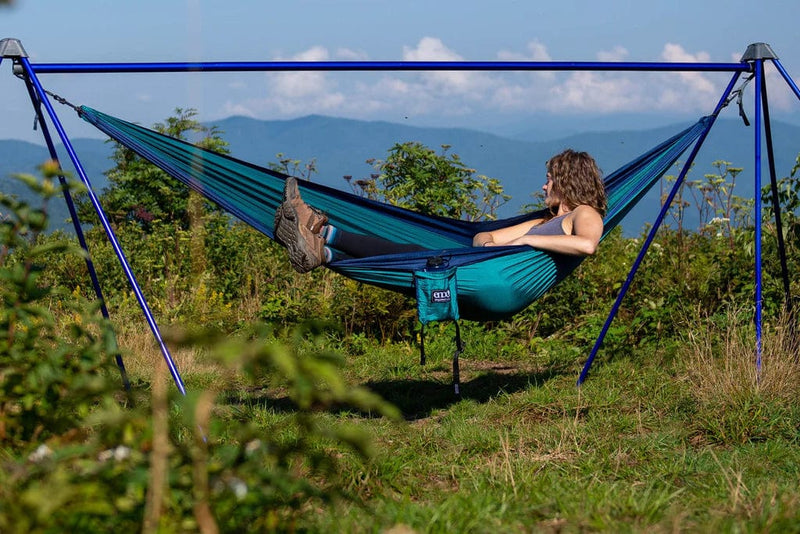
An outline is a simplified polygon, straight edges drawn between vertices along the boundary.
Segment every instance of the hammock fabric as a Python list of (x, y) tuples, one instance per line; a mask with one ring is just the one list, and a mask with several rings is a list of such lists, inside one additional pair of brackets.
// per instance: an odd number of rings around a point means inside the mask
[[(474, 222), (424, 215), (301, 179), (300, 187), (304, 200), (327, 214), (332, 224), (349, 231), (388, 239), (398, 243), (413, 243), (428, 247), (430, 251), (341, 260), (325, 265), (331, 269), (352, 279), (414, 296), (414, 272), (423, 270), (429, 257), (439, 255), (449, 259), (450, 266), (456, 267), (459, 310), (463, 319), (488, 320), (508, 317), (525, 308), (578, 266), (582, 259), (550, 253), (522, 246), (475, 248), (470, 245), (476, 233), (514, 224), (542, 216), (544, 210), (501, 220)], [(117, 141), (270, 238), (274, 238), (272, 224), (275, 212), (282, 199), (283, 186), (287, 175), (213, 152), (81, 105), (78, 112), (81, 117)], [(604, 178), (609, 201), (604, 221), (604, 237), (612, 230), (679, 157), (708, 127), (710, 118), (703, 119)]]

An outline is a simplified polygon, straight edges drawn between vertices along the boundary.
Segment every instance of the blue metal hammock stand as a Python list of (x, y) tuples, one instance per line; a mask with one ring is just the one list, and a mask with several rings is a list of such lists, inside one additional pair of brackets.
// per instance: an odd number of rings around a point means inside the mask
[[(766, 60), (774, 65), (799, 99), (800, 92), (769, 46), (761, 42), (750, 45), (739, 63), (509, 62), (274, 62), (31, 64), (20, 42), (14, 38), (0, 40), (0, 60), (11, 59), (15, 75), (24, 80), (52, 159), (57, 160), (53, 140), (44, 118), (47, 114), (88, 192), (91, 202), (119, 260), (179, 390), (185, 394), (184, 384), (122, 249), (106, 217), (84, 169), (37, 75), (42, 74), (268, 71), (618, 71), (731, 72), (733, 76), (712, 114), (608, 177), (610, 208), (605, 221), (607, 233), (689, 146), (694, 145), (629, 274), (577, 381), (582, 384), (626, 293), (675, 196), (719, 112), (738, 95), (742, 117), (741, 96), (743, 87), (733, 90), (742, 72), (755, 79), (755, 221), (761, 221), (761, 145), (763, 120), (787, 307), (791, 307), (788, 272), (781, 229), (764, 69)], [(459, 291), (465, 317), (479, 319), (507, 316), (519, 311), (568, 274), (575, 265), (566, 265), (555, 256), (525, 247), (501, 247), (489, 251), (470, 247), (471, 236), (476, 232), (531, 217), (531, 214), (492, 223), (475, 223), (425, 216), (370, 201), (316, 184), (303, 183), (304, 194), (311, 203), (325, 209), (336, 223), (359, 232), (369, 227), (385, 238), (431, 243), (434, 251), (447, 253), (451, 265), (459, 268)], [(80, 116), (270, 237), (273, 230), (264, 222), (271, 221), (285, 175), (200, 149), (83, 106), (76, 109)], [(413, 272), (423, 265), (431, 254), (421, 253), (339, 261), (330, 267), (354, 279), (408, 293), (412, 290)], [(756, 366), (761, 369), (761, 268), (761, 227), (757, 223), (755, 242), (755, 286)], [(88, 251), (71, 197), (65, 189), (65, 196), (81, 246)], [(501, 283), (489, 288), (493, 298), (485, 300), (487, 271), (505, 274)], [(91, 259), (86, 261), (97, 297), (104, 301)], [(377, 216), (392, 219), (392, 225), (365, 224)], [(122, 359), (116, 359), (127, 385)]]

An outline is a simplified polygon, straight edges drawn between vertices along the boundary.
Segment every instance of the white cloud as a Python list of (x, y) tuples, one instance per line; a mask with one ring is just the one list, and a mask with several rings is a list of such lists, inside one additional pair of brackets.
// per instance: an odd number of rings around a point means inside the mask
[(642, 96), (640, 91), (629, 77), (617, 74), (608, 75), (601, 73), (586, 71), (572, 73), (565, 82), (552, 88), (553, 98), (549, 102), (550, 110), (567, 111), (580, 111), (603, 112), (626, 111), (642, 108)]
[(315, 46), (307, 50), (299, 53), (289, 58), (283, 58), (292, 61), (327, 61), (329, 58), (329, 54), (326, 48), (319, 46)]
[(798, 110), (798, 98), (792, 90), (778, 70), (772, 64), (768, 62), (765, 69), (766, 84), (768, 88), (767, 93), (770, 110), (775, 109), (784, 111), (789, 110)]
[[(689, 111), (707, 112), (711, 110), (722, 89), (700, 72), (680, 73), (578, 71), (557, 77), (549, 88), (547, 96), (541, 100), (541, 108), (549, 111), (596, 112), (604, 113), (656, 111), (675, 111), (683, 113)], [(662, 51), (661, 60), (665, 62), (710, 62), (709, 55), (703, 51), (692, 55), (677, 44), (667, 43)], [(620, 45), (611, 50), (599, 51), (596, 56), (600, 62), (629, 61), (629, 51)]]
[(527, 47), (530, 53), (531, 61), (551, 61), (552, 59), (547, 50), (544, 44), (537, 41), (533, 41), (528, 44)]
[[(700, 52), (696, 54), (691, 54), (684, 50), (680, 45), (672, 43), (667, 43), (662, 52), (662, 59), (666, 62), (705, 63), (710, 62), (710, 55), (705, 52)], [(676, 74), (684, 81), (687, 86), (687, 90), (695, 94), (717, 94), (719, 91), (714, 85), (703, 73), (697, 72), (682, 72)]]
[(710, 62), (710, 55), (705, 52), (700, 52), (696, 54), (691, 54), (685, 50), (681, 45), (673, 43), (666, 43), (662, 52), (661, 57), (666, 62)]
[(609, 51), (602, 51), (598, 52), (597, 57), (598, 61), (605, 62), (619, 62), (624, 61), (628, 58), (629, 54), (626, 48), (620, 46), (616, 46), (613, 50)]
[(460, 61), (464, 59), (461, 56), (447, 48), (439, 38), (423, 37), (415, 48), (404, 47), (403, 52), (403, 61)]
[[(453, 71), (428, 71), (418, 74), (419, 78), (423, 80), (423, 88), (436, 91), (441, 94), (450, 95), (460, 95), (467, 98), (486, 87), (489, 82), (488, 76), (481, 72)], [(463, 57), (446, 47), (440, 39), (429, 37), (423, 37), (415, 48), (403, 47), (403, 61), (413, 62), (428, 61), (457, 62), (464, 61)]]
[[(520, 61), (543, 62), (548, 62), (552, 60), (544, 44), (537, 40), (528, 43), (527, 48), (528, 53), (526, 54), (505, 50), (501, 50), (497, 55), (497, 59), (501, 61)], [(555, 79), (555, 74), (550, 71), (534, 71), (533, 77), (545, 80), (551, 80)], [(532, 77), (528, 74), (527, 78)], [(499, 93), (506, 92), (501, 90)]]
[[(225, 109), (232, 113), (258, 117), (292, 116), (318, 113), (369, 119), (382, 118), (388, 115), (453, 116), (481, 112), (524, 114), (541, 111), (603, 113), (652, 111), (709, 112), (719, 97), (724, 86), (715, 84), (710, 77), (702, 73), (605, 72), (597, 71), (559, 72), (424, 71), (364, 73), (304, 72), (266, 73), (261, 94), (226, 104)], [(402, 49), (402, 61), (464, 61), (463, 57), (440, 39), (428, 36)], [(502, 50), (495, 55), (501, 61), (552, 61), (547, 47), (538, 40), (532, 40), (520, 51)], [(670, 62), (709, 62), (707, 52), (689, 52), (677, 43), (666, 43), (659, 59)], [(329, 61), (333, 55), (327, 48), (315, 46), (288, 58), (295, 61)], [(596, 53), (597, 60), (607, 62), (629, 60), (630, 52), (620, 45)], [(335, 50), (335, 59), (352, 60), (368, 60), (366, 53), (344, 48)]]
[(253, 118), (257, 118), (257, 116), (253, 109), (245, 103), (241, 103), (226, 101), (221, 107), (220, 117), (237, 116), (244, 116)]
[(551, 61), (552, 59), (547, 50), (546, 46), (537, 40), (529, 42), (527, 46), (528, 54), (505, 50), (501, 50), (497, 55), (498, 59), (504, 61), (540, 61), (542, 62)]
[[(265, 74), (266, 84), (266, 95), (260, 98), (253, 98), (228, 107), (239, 110), (240, 114), (251, 116), (276, 113), (283, 116), (313, 113), (335, 113), (345, 99), (344, 95), (338, 91), (337, 84), (323, 71), (301, 71), (299, 72), (271, 72)], [(292, 61), (322, 62), (331, 60), (327, 48), (315, 46), (290, 57), (277, 59)]]
[(352, 50), (347, 48), (340, 48), (336, 50), (336, 58), (340, 60), (347, 61), (363, 61), (368, 59), (368, 56), (365, 52)]
[[(267, 76), (273, 95), (279, 98), (293, 97), (295, 98), (322, 97), (332, 89), (327, 82), (324, 73), (315, 71), (297, 72), (268, 73)], [(317, 46), (300, 53), (289, 59), (293, 61), (301, 61), (316, 62), (329, 60), (329, 54), (325, 48)]]

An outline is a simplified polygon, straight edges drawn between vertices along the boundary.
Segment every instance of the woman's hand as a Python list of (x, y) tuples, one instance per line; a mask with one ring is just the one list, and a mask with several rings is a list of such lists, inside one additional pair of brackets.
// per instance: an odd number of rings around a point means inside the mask
[(477, 247), (494, 246), (493, 236), (490, 232), (482, 232), (475, 235), (472, 243), (473, 247)]

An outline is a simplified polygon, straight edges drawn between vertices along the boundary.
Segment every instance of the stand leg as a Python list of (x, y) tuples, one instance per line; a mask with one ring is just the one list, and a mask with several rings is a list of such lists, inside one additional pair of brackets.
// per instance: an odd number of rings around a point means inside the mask
[(585, 381), (592, 364), (603, 343), (605, 337), (612, 322), (618, 311), (622, 301), (629, 288), (642, 261), (666, 215), (669, 208), (707, 135), (714, 123), (719, 112), (726, 104), (735, 84), (739, 77), (739, 72), (732, 77), (726, 90), (719, 101), (704, 132), (700, 136), (665, 202), (623, 285), (602, 329), (586, 361), (576, 384), (579, 386)]

